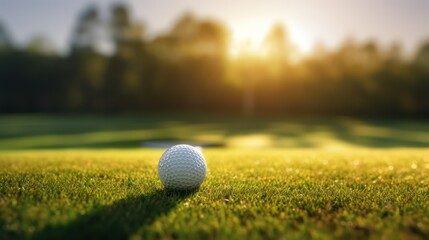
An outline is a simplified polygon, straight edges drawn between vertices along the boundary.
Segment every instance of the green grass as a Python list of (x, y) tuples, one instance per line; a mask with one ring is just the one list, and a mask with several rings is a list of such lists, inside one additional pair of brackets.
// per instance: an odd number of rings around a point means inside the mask
[(321, 148), (326, 149), (351, 148), (389, 148), (402, 147), (429, 148), (429, 122), (412, 120), (333, 118), (315, 118), (311, 117), (301, 118), (255, 118), (251, 119), (229, 116), (212, 116), (153, 114), (151, 115), (109, 116), (37, 115), (0, 115), (0, 150), (21, 149), (49, 149), (80, 148), (102, 149), (109, 148), (140, 148), (143, 141), (173, 140), (178, 141), (194, 141), (208, 143), (230, 147), (255, 147), (270, 148), (275, 147), (298, 148)]
[[(195, 239), (335, 239), (429, 239), (429, 122), (421, 120), (400, 120), (333, 118), (242, 118), (230, 116), (209, 116), (155, 114), (138, 116), (0, 115), (0, 239)], [(167, 140), (211, 143), (225, 148), (204, 149), (209, 169), (207, 178), (199, 190), (191, 192), (177, 192), (165, 191), (157, 175), (157, 162), (163, 150), (141, 149), (142, 142)]]
[(120, 238), (143, 239), (159, 238), (172, 239), (210, 239), (214, 238), (231, 239), (298, 239), (307, 238), (326, 239), (339, 238), (346, 239), (379, 238), (390, 239), (429, 239), (429, 149), (365, 149), (343, 150), (301, 149), (266, 149), (262, 150), (230, 149), (205, 149), (205, 154), (209, 169), (207, 178), (199, 190), (192, 192), (168, 192), (164, 190), (157, 176), (157, 163), (162, 150), (70, 150), (6, 151), (0, 152), (0, 239), (67, 239)]

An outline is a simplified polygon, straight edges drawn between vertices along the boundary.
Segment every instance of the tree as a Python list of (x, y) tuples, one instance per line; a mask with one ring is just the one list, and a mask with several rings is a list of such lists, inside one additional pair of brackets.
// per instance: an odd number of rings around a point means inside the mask
[(225, 90), (227, 88), (224, 84), (228, 43), (228, 32), (222, 24), (211, 20), (199, 19), (190, 14), (185, 14), (176, 22), (171, 31), (164, 35), (157, 38), (150, 43), (150, 50), (157, 59), (165, 64), (167, 73), (166, 74), (174, 77), (163, 80), (162, 94), (172, 99), (169, 106), (196, 111), (204, 109), (213, 109), (221, 105), (224, 100), (219, 98), (221, 89)]
[(414, 103), (414, 110), (417, 114), (425, 116), (429, 116), (429, 97), (428, 93), (429, 85), (429, 40), (422, 43), (418, 50), (415, 58), (413, 64), (414, 81), (412, 91), (415, 100)]
[(71, 38), (70, 54), (65, 60), (66, 69), (65, 84), (69, 90), (67, 96), (67, 105), (70, 110), (93, 110), (100, 111), (105, 109), (103, 95), (105, 80), (105, 73), (107, 65), (106, 57), (101, 53), (100, 48), (104, 40), (102, 33), (103, 31), (103, 24), (98, 9), (94, 6), (88, 6), (82, 13), (78, 19), (76, 27)]
[(275, 24), (265, 38), (263, 44), (263, 50), (265, 54), (272, 62), (276, 62), (287, 63), (296, 52), (296, 47), (292, 43), (289, 38), (285, 29), (281, 24)]
[(414, 60), (414, 64), (423, 69), (425, 69), (429, 71), (429, 41), (427, 41), (422, 44), (421, 45), (418, 50)]
[(109, 95), (109, 107), (116, 109), (141, 110), (147, 105), (149, 88), (147, 81), (150, 81), (145, 76), (147, 58), (146, 49), (144, 38), (144, 26), (138, 22), (134, 22), (126, 5), (121, 4), (117, 4), (111, 7), (109, 23), (109, 35), (114, 47), (114, 53), (110, 59), (106, 79), (106, 94)]
[(0, 50), (5, 49), (10, 49), (13, 47), (13, 43), (12, 38), (10, 34), (3, 23), (1, 21), (0, 23)]
[(25, 50), (32, 53), (37, 53), (45, 55), (57, 55), (57, 51), (56, 50), (53, 46), (53, 44), (49, 39), (42, 35), (37, 35), (31, 39), (30, 40), (25, 46)]
[(98, 10), (96, 6), (91, 5), (84, 10), (79, 17), (74, 31), (71, 38), (71, 54), (83, 51), (90, 52), (97, 52), (102, 44), (103, 40), (103, 26), (101, 18)]

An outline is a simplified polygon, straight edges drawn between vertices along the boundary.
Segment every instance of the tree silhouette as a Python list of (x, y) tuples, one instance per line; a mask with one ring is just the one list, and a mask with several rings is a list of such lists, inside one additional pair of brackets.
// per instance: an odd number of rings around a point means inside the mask
[(3, 23), (1, 21), (0, 23), (0, 50), (5, 50), (10, 49), (13, 47), (13, 43), (12, 38), (10, 34)]
[(237, 57), (229, 56), (230, 33), (225, 25), (213, 19), (206, 19), (187, 13), (178, 18), (169, 31), (150, 37), (145, 34), (146, 26), (134, 19), (128, 6), (122, 3), (112, 5), (108, 13), (104, 13), (94, 5), (87, 6), (78, 17), (70, 38), (70, 47), (67, 53), (56, 52), (47, 38), (39, 35), (22, 45), (15, 44), (5, 26), (0, 23), (0, 112), (135, 112), (156, 111), (233, 112), (251, 115), (271, 113), (278, 114), (319, 114), (369, 116), (408, 116), (429, 117), (429, 41), (423, 42), (412, 59), (403, 56), (401, 45), (397, 43), (387, 46), (382, 45), (375, 39), (364, 41), (349, 38), (335, 48), (329, 49), (319, 44), (311, 54), (296, 62), (297, 49), (289, 38), (286, 28), (280, 24), (275, 24), (264, 39), (261, 52), (246, 51), (246, 45)]

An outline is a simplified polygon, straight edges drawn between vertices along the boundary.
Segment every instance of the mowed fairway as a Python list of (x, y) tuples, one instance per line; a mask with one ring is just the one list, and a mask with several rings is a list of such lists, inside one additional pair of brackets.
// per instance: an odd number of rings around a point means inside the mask
[(235, 238), (240, 239), (263, 238), (284, 238), (291, 239), (310, 238), (348, 238), (425, 239), (429, 238), (429, 150), (365, 150), (343, 151), (311, 150), (282, 150), (276, 149), (254, 150), (204, 149), (209, 169), (207, 178), (200, 189), (194, 192), (181, 193), (164, 191), (157, 175), (157, 162), (162, 150), (73, 150), (4, 152), (0, 154), (0, 239), (31, 238), (35, 239), (124, 238), (140, 239), (157, 238), (204, 238)]
[[(367, 120), (347, 118), (325, 119), (302, 118), (290, 119), (248, 119), (229, 117), (163, 115), (135, 116), (91, 116), (7, 115), (0, 118), (0, 239), (254, 239), (360, 239), (364, 238), (385, 239), (429, 239), (429, 124), (423, 121), (381, 120)], [(145, 142), (192, 141), (212, 144), (215, 148), (202, 149), (208, 164), (208, 174), (200, 189), (192, 192), (177, 192), (165, 191), (157, 175), (157, 163), (164, 149), (141, 148)]]

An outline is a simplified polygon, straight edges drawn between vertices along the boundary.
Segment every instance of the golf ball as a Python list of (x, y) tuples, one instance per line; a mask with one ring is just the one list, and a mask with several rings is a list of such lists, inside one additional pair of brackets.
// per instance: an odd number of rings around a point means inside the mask
[(158, 168), (158, 173), (161, 181), (166, 188), (171, 189), (185, 190), (190, 189), (195, 189), (199, 187), (205, 178), (206, 174), (206, 168), (207, 168), (205, 159), (199, 148), (184, 144), (180, 144), (171, 147), (164, 152), (159, 161)]

